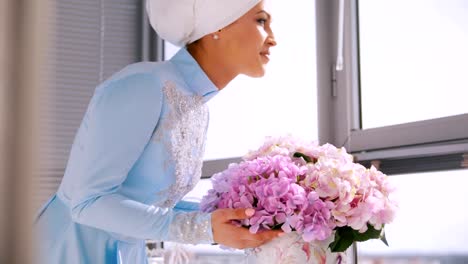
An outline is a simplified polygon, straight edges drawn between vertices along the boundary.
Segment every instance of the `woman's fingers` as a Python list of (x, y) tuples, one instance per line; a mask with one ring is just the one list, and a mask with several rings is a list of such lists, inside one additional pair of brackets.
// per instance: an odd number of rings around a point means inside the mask
[(258, 247), (266, 243), (279, 236), (277, 232), (269, 231), (266, 232), (270, 234), (265, 233), (260, 235), (261, 234), (251, 234), (251, 236), (247, 236), (246, 239), (241, 240), (238, 248), (240, 249), (249, 248), (253, 248)]
[(239, 220), (246, 219), (252, 216), (255, 212), (255, 210), (251, 208), (246, 209), (242, 208), (238, 208), (240, 209), (219, 209), (212, 213), (215, 214), (219, 214), (218, 218), (219, 220), (227, 222), (231, 220)]
[(269, 230), (267, 231), (262, 231), (259, 233), (258, 233), (254, 235), (258, 235), (262, 241), (269, 241), (285, 233), (281, 230)]
[(241, 248), (251, 248), (260, 246), (281, 235), (283, 232), (279, 230), (272, 230), (262, 231), (259, 233), (253, 234), (247, 229), (243, 227), (234, 227), (237, 229), (236, 232), (239, 236), (238, 236), (241, 242)]
[(257, 247), (267, 242), (283, 233), (281, 230), (267, 230), (254, 234), (250, 233), (248, 229), (244, 227), (239, 227), (232, 224), (231, 221), (236, 220), (246, 219), (252, 216), (256, 212), (250, 208), (248, 209), (218, 209), (212, 213), (212, 221), (213, 237), (215, 242), (231, 247), (240, 249)]

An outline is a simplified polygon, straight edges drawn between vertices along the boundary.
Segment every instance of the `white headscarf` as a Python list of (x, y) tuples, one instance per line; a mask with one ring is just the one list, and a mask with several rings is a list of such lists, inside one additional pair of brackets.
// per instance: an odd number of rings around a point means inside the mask
[(146, 9), (149, 19), (151, 25), (161, 38), (177, 46), (184, 46), (197, 40), (206, 35), (219, 30), (230, 24), (242, 16), (257, 4), (261, 0), (147, 0), (146, 5)]

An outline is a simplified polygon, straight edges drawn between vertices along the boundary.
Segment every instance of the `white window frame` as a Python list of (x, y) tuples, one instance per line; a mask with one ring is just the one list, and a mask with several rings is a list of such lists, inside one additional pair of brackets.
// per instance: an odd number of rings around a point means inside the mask
[(317, 74), (319, 126), (319, 139), (321, 143), (329, 142), (337, 146), (343, 146), (355, 157), (357, 161), (365, 165), (378, 164), (384, 173), (389, 174), (467, 168), (468, 144), (468, 113), (446, 117), (370, 129), (363, 129), (361, 124), (359, 76), (359, 53), (358, 0), (344, 0), (344, 44), (343, 48), (344, 66), (343, 71), (336, 71), (334, 66), (337, 55), (338, 27), (339, 15), (339, 0), (317, 0), (316, 4), (317, 34)]

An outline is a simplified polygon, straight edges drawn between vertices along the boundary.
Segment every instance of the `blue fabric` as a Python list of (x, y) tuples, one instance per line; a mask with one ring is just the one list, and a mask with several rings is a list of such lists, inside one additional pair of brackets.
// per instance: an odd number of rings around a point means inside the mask
[[(171, 113), (163, 88), (170, 81), (181, 93), (191, 96), (200, 96), (204, 103), (216, 94), (218, 90), (187, 51), (182, 48), (171, 60), (164, 62), (143, 62), (130, 65), (114, 75), (97, 87), (76, 135), (62, 182), (57, 192), (45, 205), (36, 219), (36, 227), (38, 231), (37, 241), (43, 263), (146, 263), (145, 248), (145, 239), (185, 242), (185, 236), (171, 232), (184, 223), (180, 215), (195, 212), (194, 224), (212, 220), (210, 214), (197, 212), (198, 208), (196, 204), (181, 202), (168, 208), (161, 206), (170, 199), (166, 190), (176, 183), (175, 174), (175, 167), (168, 158), (167, 147), (169, 136), (157, 139), (152, 138), (158, 130), (165, 129), (160, 123)], [(211, 227), (206, 233), (199, 236), (193, 235), (189, 242), (212, 243)], [(179, 201), (186, 191), (171, 198)], [(176, 182), (186, 182), (184, 176)]]

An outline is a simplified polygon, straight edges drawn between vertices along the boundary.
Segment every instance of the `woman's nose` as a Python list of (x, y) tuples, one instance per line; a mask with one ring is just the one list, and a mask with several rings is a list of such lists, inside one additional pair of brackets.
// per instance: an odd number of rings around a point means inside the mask
[(277, 44), (273, 31), (272, 32), (271, 27), (268, 32), (267, 43), (271, 46), (276, 46)]
[(274, 37), (273, 36), (269, 36), (267, 40), (267, 43), (271, 46), (276, 46), (277, 44), (277, 43)]

